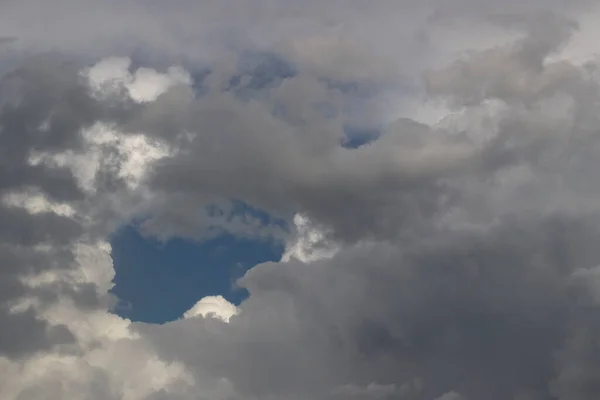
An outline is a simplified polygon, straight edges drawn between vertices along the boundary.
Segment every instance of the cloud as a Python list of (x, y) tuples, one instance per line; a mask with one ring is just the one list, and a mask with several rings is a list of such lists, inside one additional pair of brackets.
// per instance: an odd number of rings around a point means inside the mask
[[(598, 397), (598, 320), (600, 240), (598, 103), (600, 83), (595, 60), (571, 62), (565, 54), (582, 40), (575, 31), (580, 15), (594, 2), (461, 0), (449, 6), (441, 2), (261, 2), (251, 6), (234, 1), (215, 3), (180, 1), (167, 6), (155, 4), (142, 13), (139, 2), (19, 2), (0, 18), (0, 34), (20, 37), (13, 45), (36, 57), (24, 60), (7, 49), (0, 56), (24, 65), (3, 75), (0, 86), (0, 395), (8, 400), (71, 398), (128, 400), (255, 399), (453, 399), (586, 400)], [(107, 239), (116, 228), (134, 220), (145, 234), (165, 240), (179, 235), (198, 240), (222, 231), (245, 236), (275, 236), (287, 244), (283, 260), (254, 266), (237, 283), (251, 294), (237, 307), (218, 296), (201, 298), (181, 319), (161, 325), (132, 323), (109, 312), (118, 300), (109, 294), (114, 273)], [(354, 150), (342, 146), (347, 123), (357, 119), (382, 131), (375, 140)], [(127, 55), (139, 44), (158, 59), (171, 54), (174, 66), (148, 65)], [(14, 21), (35, 20), (34, 9), (49, 20), (43, 35)], [(236, 203), (272, 216), (237, 215)], [(257, 68), (243, 69), (249, 54), (258, 54)], [(479, 33), (481, 38), (464, 44), (461, 38)], [(64, 54), (37, 54), (51, 47)], [(98, 38), (98, 49), (91, 49), (89, 38)], [(381, 106), (397, 98), (399, 106)]]
[(364, 387), (359, 387), (352, 385), (348, 385), (338, 388), (335, 392), (341, 396), (365, 398), (384, 398), (388, 397), (392, 395), (396, 392), (396, 388), (394, 384), (386, 385), (380, 385), (372, 383)]
[(13, 37), (0, 37), (0, 45), (2, 45), (9, 44), (18, 40), (17, 38)]
[(326, 235), (317, 228), (311, 226), (311, 222), (306, 218), (298, 214), (293, 219), (296, 231), (296, 236), (289, 239), (281, 261), (287, 262), (292, 259), (296, 259), (306, 263), (318, 260), (324, 258), (331, 258), (337, 251), (336, 244), (327, 240)]
[[(403, 188), (418, 186), (424, 201), (431, 191), (442, 190), (436, 182), (441, 175), (451, 175), (477, 156), (475, 147), (451, 136), (432, 133), (426, 141), (419, 138), (420, 133), (428, 131), (429, 127), (404, 119), (397, 121), (383, 137), (370, 145), (354, 150), (345, 149), (339, 146), (344, 133), (341, 121), (320, 115), (315, 104), (320, 95), (328, 96), (329, 90), (316, 79), (292, 78), (275, 90), (275, 95), (284, 95), (289, 85), (305, 90), (289, 92), (296, 97), (275, 97), (275, 106), (283, 108), (285, 120), (273, 116), (268, 105), (258, 100), (245, 102), (228, 93), (218, 93), (190, 100), (188, 91), (173, 91), (141, 113), (141, 117), (131, 130), (146, 131), (156, 129), (157, 117), (169, 124), (154, 133), (163, 140), (170, 132), (193, 132), (188, 136), (175, 136), (183, 144), (176, 156), (164, 158), (154, 165), (148, 184), (163, 196), (169, 204), (179, 204), (176, 208), (162, 207), (161, 213), (171, 213), (170, 218), (181, 219), (180, 213), (191, 214), (190, 205), (197, 209), (201, 205), (232, 198), (239, 199), (286, 219), (294, 212), (300, 212), (332, 227), (333, 235), (348, 240), (356, 240), (366, 232), (377, 237), (395, 234), (395, 223), (386, 226), (388, 220), (400, 220), (419, 217), (421, 213), (433, 212), (436, 206), (407, 195)], [(394, 207), (399, 202), (406, 202), (406, 207)]]
[[(596, 322), (576, 299), (590, 289), (573, 289), (569, 282), (574, 271), (593, 268), (598, 262), (596, 212), (593, 177), (585, 174), (595, 156), (576, 143), (595, 144), (594, 116), (588, 106), (596, 84), (580, 67), (562, 63), (544, 63), (544, 59), (565, 39), (560, 35), (552, 42), (534, 32), (511, 45), (474, 54), (461, 62), (460, 73), (453, 76), (455, 66), (430, 74), (430, 94), (450, 96), (451, 107), (481, 109), (487, 118), (487, 137), (476, 137), (477, 131), (451, 132), (452, 127), (429, 127), (402, 119), (378, 141), (360, 150), (343, 150), (326, 146), (302, 155), (303, 136), (280, 172), (299, 164), (306, 166), (289, 176), (310, 176), (310, 169), (322, 161), (319, 177), (304, 178), (316, 185), (281, 192), (295, 194), (296, 206), (349, 242), (333, 258), (305, 263), (291, 261), (254, 267), (240, 282), (251, 294), (227, 325), (182, 321), (161, 328), (140, 327), (144, 335), (153, 339), (159, 349), (203, 373), (226, 376), (244, 397), (326, 398), (335, 387), (366, 387), (374, 381), (379, 385), (398, 385), (416, 378), (422, 382), (421, 398), (456, 397), (452, 391), (468, 398), (549, 398), (588, 398), (593, 392), (595, 358), (584, 359), (596, 331)], [(188, 176), (204, 168), (188, 164), (184, 170), (171, 164), (165, 176)], [(277, 212), (256, 194), (244, 195), (237, 184), (230, 188), (237, 196)], [(273, 167), (260, 170), (262, 193), (269, 192)], [(276, 162), (261, 151), (269, 145), (258, 148), (246, 145), (246, 154), (261, 154), (261, 160)], [(228, 120), (219, 131), (235, 136), (237, 128)], [(185, 189), (203, 187), (201, 179), (184, 182)], [(295, 126), (283, 126), (280, 131), (294, 139)], [(245, 178), (252, 175), (243, 158), (232, 158), (242, 164)], [(468, 92), (480, 86), (490, 89), (474, 97)], [(329, 190), (342, 196), (327, 203)], [(525, 47), (541, 50), (535, 60)], [(225, 169), (229, 183), (238, 171)], [(219, 108), (226, 109), (236, 100), (230, 99)], [(198, 353), (189, 353), (193, 343), (198, 344)], [(325, 204), (302, 201), (314, 197)], [(249, 121), (244, 132), (253, 134)], [(268, 144), (269, 136), (256, 136)], [(567, 103), (567, 110), (553, 107)], [(503, 107), (488, 107), (498, 101)], [(304, 157), (312, 162), (294, 162)]]
[[(542, 397), (555, 376), (555, 355), (565, 344), (572, 318), (579, 318), (577, 308), (571, 301), (567, 282), (574, 266), (599, 257), (594, 244), (597, 237), (576, 221), (560, 220), (553, 223), (542, 221), (506, 221), (483, 237), (476, 233), (459, 237), (442, 235), (427, 245), (420, 243), (399, 249), (394, 245), (364, 245), (343, 250), (331, 259), (303, 265), (297, 262), (261, 265), (251, 269), (241, 282), (251, 293), (227, 326), (214, 325), (204, 321), (187, 320), (159, 327), (141, 327), (143, 334), (154, 339), (165, 357), (171, 356), (203, 372), (212, 370), (216, 376), (224, 373), (237, 389), (249, 397), (279, 396), (328, 398), (328, 390), (349, 384), (367, 387), (372, 381), (388, 387), (419, 379), (421, 398), (436, 398), (452, 388), (470, 398), (504, 398), (527, 390)], [(574, 385), (587, 385), (592, 376), (578, 375)], [(560, 247), (555, 247), (557, 236), (562, 238)]]
[(206, 317), (213, 317), (221, 319), (226, 322), (238, 312), (236, 306), (230, 303), (220, 295), (218, 296), (211, 296), (205, 297), (198, 301), (194, 306), (184, 313), (183, 317), (187, 319), (199, 316)]
[[(25, 399), (48, 400), (56, 398), (133, 400), (143, 398), (179, 381), (192, 381), (180, 363), (168, 364), (158, 359), (155, 353), (129, 329), (130, 322), (107, 312), (104, 307), (82, 308), (72, 297), (62, 293), (60, 298), (50, 304), (34, 301), (33, 306), (39, 319), (48, 323), (68, 325), (78, 344), (77, 349), (66, 351), (50, 351), (33, 355), (22, 360), (18, 363), (10, 363), (0, 357), (0, 367), (3, 371), (0, 388), (0, 396), (9, 399)], [(75, 249), (75, 266), (66, 273), (56, 270), (40, 279), (30, 279), (28, 285), (42, 287), (52, 282), (62, 281), (72, 286), (76, 283), (92, 282), (100, 294), (105, 293), (112, 285), (111, 281), (114, 272), (108, 243), (78, 244)]]
[[(0, 272), (3, 287), (0, 305), (0, 316), (2, 327), (2, 339), (0, 343), (0, 354), (15, 357), (73, 341), (73, 337), (65, 325), (48, 325), (46, 321), (40, 320), (31, 309), (14, 310), (14, 302), (28, 293), (21, 280), (26, 276), (54, 269), (69, 268), (72, 258), (68, 244), (84, 233), (82, 227), (74, 218), (53, 212), (51, 207), (47, 207), (49, 202), (69, 202), (81, 198), (81, 193), (78, 189), (71, 174), (60, 168), (52, 168), (32, 164), (29, 160), (29, 154), (33, 151), (52, 151), (58, 148), (77, 147), (77, 130), (89, 121), (94, 104), (76, 82), (67, 80), (68, 73), (54, 68), (58, 65), (44, 64), (35, 66), (27, 66), (2, 79), (2, 109), (0, 116), (2, 147), (2, 162), (0, 166), (0, 194), (3, 200), (0, 206), (0, 246), (3, 250)], [(38, 199), (44, 199), (36, 206), (27, 191), (37, 192)], [(30, 197), (30, 203), (17, 202), (19, 197)], [(55, 100), (61, 98), (63, 107), (56, 107)]]
[(152, 69), (146, 68), (138, 68), (133, 75), (130, 73), (131, 61), (129, 58), (108, 58), (101, 61), (87, 71), (87, 75), (96, 91), (104, 92), (105, 91), (119, 90), (120, 87), (124, 87), (130, 97), (137, 102), (144, 102), (153, 101), (170, 87), (179, 84), (191, 84), (191, 78), (188, 73), (180, 68), (174, 67), (169, 68), (166, 74), (162, 74)]

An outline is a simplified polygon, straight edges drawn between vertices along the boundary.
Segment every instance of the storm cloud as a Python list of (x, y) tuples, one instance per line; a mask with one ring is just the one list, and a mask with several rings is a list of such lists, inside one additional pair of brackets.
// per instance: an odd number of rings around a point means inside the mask
[[(593, 1), (493, 1), (421, 2), (255, 1), (147, 3), (56, 0), (9, 2), (0, 6), (0, 385), (0, 397), (10, 400), (77, 399), (153, 400), (234, 399), (591, 400), (600, 395), (600, 176), (600, 74), (592, 42), (600, 5)], [(219, 297), (204, 298), (178, 320), (160, 325), (133, 323), (112, 313), (117, 300), (110, 292), (114, 275), (109, 238), (117, 228), (133, 222), (145, 236), (161, 239), (182, 238), (199, 241), (223, 233), (282, 241), (286, 249), (281, 261), (255, 265), (236, 283), (250, 293), (238, 307)], [(269, 221), (236, 212), (239, 204), (268, 214)]]

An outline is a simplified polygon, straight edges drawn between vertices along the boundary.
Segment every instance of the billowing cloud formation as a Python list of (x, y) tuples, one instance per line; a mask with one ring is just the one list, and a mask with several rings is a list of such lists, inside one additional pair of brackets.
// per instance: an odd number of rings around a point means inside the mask
[[(22, 1), (0, 6), (1, 37), (16, 37), (0, 47), (3, 73), (0, 90), (0, 398), (10, 400), (90, 399), (139, 400), (245, 399), (592, 400), (600, 394), (600, 205), (600, 179), (595, 171), (600, 159), (600, 75), (592, 44), (599, 9), (593, 1), (524, 1), (460, 0), (449, 7), (446, 2), (279, 2), (178, 2), (151, 5), (142, 15), (139, 2), (56, 2)], [(251, 294), (239, 307), (218, 296), (202, 299), (179, 320), (161, 325), (132, 323), (109, 312), (117, 301), (110, 293), (114, 271), (107, 238), (117, 227), (135, 220), (143, 233), (164, 240), (177, 236), (198, 240), (224, 232), (286, 241), (286, 252), (280, 262), (257, 265), (237, 282)], [(370, 142), (354, 148), (344, 145), (349, 128), (377, 131)], [(42, 34), (15, 21), (34, 20), (34, 10), (51, 19)], [(270, 221), (236, 210), (240, 202), (271, 215)]]

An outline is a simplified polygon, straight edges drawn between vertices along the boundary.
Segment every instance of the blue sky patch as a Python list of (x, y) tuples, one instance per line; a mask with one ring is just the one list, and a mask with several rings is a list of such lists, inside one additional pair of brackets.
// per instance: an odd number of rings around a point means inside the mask
[(238, 90), (242, 89), (261, 90), (269, 87), (276, 86), (283, 80), (290, 78), (296, 75), (295, 67), (287, 60), (278, 54), (270, 53), (246, 53), (240, 58), (238, 68), (238, 74), (231, 78), (229, 83), (230, 87)]
[(370, 143), (378, 139), (381, 134), (381, 129), (373, 127), (371, 128), (362, 128), (350, 126), (344, 126), (344, 137), (341, 144), (344, 148), (355, 149)]
[(149, 323), (164, 323), (178, 318), (203, 297), (210, 295), (221, 295), (234, 304), (239, 304), (247, 295), (247, 291), (235, 287), (235, 281), (256, 264), (269, 261), (278, 261), (283, 253), (283, 245), (271, 241), (242, 238), (227, 234), (200, 243), (175, 237), (166, 243), (142, 236), (134, 226), (130, 225), (122, 228), (114, 234), (111, 241), (115, 272), (113, 293), (121, 300), (114, 312), (120, 316)]

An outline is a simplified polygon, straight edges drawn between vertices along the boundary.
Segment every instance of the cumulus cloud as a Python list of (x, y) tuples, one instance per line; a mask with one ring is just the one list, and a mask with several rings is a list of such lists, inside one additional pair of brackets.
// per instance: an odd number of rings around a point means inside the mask
[(194, 306), (184, 313), (183, 317), (187, 319), (199, 316), (206, 317), (213, 317), (221, 319), (227, 323), (231, 317), (237, 313), (237, 308), (221, 296), (211, 296), (205, 297), (198, 301)]
[[(599, 7), (592, 1), (533, 0), (500, 2), (491, 0), (338, 2), (334, 1), (176, 2), (143, 6), (140, 1), (107, 2), (13, 1), (0, 6), (0, 36), (19, 40), (2, 41), (0, 99), (0, 398), (11, 400), (71, 398), (93, 400), (292, 399), (585, 400), (597, 398), (599, 390), (600, 212), (600, 181), (595, 172), (600, 156), (599, 116), (600, 82), (591, 26)], [(134, 221), (143, 234), (165, 240), (177, 236), (199, 241), (222, 232), (285, 242), (282, 260), (254, 266), (236, 283), (250, 294), (237, 306), (220, 296), (203, 297), (178, 320), (160, 325), (133, 323), (110, 312), (118, 301), (110, 292), (114, 275), (109, 238), (116, 228)], [(351, 149), (345, 140), (349, 126), (377, 130), (371, 141)], [(236, 204), (268, 214), (268, 219), (239, 211)], [(22, 21), (36, 22), (43, 16), (49, 23), (26, 28)]]
[(281, 261), (287, 262), (292, 259), (296, 259), (306, 263), (318, 260), (324, 258), (331, 258), (338, 250), (336, 244), (327, 240), (327, 235), (316, 227), (312, 226), (311, 221), (299, 214), (296, 214), (293, 219), (296, 234), (289, 239)]

